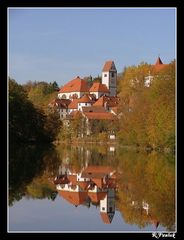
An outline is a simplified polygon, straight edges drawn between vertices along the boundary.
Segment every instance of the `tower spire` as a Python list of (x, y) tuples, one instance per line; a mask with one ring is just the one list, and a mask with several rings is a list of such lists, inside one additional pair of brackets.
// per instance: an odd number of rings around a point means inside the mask
[(158, 65), (163, 64), (163, 63), (160, 58), (160, 53), (155, 64), (156, 65)]

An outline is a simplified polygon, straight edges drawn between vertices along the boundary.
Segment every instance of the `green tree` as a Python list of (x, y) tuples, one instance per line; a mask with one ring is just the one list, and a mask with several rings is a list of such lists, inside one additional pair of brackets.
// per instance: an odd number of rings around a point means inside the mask
[(9, 79), (9, 132), (10, 142), (23, 141), (42, 141), (47, 140), (47, 137), (44, 130), (44, 123), (46, 118), (42, 112), (37, 109), (35, 109), (34, 105), (28, 100), (27, 95), (22, 86), (18, 84), (17, 84), (15, 80)]

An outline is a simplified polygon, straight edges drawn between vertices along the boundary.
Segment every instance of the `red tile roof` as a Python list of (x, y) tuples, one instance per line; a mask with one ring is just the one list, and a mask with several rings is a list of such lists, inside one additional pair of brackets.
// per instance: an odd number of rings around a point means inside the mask
[(84, 115), (90, 120), (115, 120), (116, 118), (114, 114), (107, 112), (102, 113), (94, 112), (84, 112)]
[(102, 71), (105, 72), (106, 72), (110, 71), (112, 67), (114, 64), (114, 62), (110, 60), (111, 61), (106, 61), (105, 63)]
[(106, 85), (98, 82), (94, 82), (92, 86), (89, 90), (89, 92), (100, 92), (109, 93), (110, 92)]
[(71, 101), (71, 102), (68, 106), (69, 109), (77, 109), (78, 107), (78, 105), (79, 99), (73, 99), (73, 101)]
[(66, 84), (60, 89), (59, 93), (63, 93), (78, 92), (88, 92), (89, 90), (88, 85), (87, 87), (87, 83), (84, 79), (83, 81), (78, 75), (78, 77), (70, 81)]
[(51, 102), (49, 105), (54, 106), (56, 106), (60, 108), (68, 108), (68, 106), (71, 102), (71, 100), (69, 99), (55, 99), (52, 101)]
[(168, 64), (163, 64), (163, 63), (160, 58), (161, 57), (158, 57), (156, 62), (154, 66), (153, 64), (153, 70), (157, 72), (165, 68)]
[(113, 96), (103, 96), (99, 98), (93, 105), (94, 106), (103, 106), (104, 108), (106, 102), (106, 105), (107, 103), (106, 107), (114, 107), (118, 106), (120, 99), (120, 98)]
[(82, 107), (82, 111), (85, 112), (102, 112), (100, 113), (106, 112), (104, 107), (100, 106), (94, 106), (94, 105), (90, 107)]
[(59, 191), (59, 194), (66, 200), (70, 203), (77, 206), (83, 203), (87, 200), (88, 196), (87, 192), (77, 192), (63, 191)]
[(78, 102), (81, 103), (89, 103), (93, 102), (90, 96), (86, 94), (80, 98)]

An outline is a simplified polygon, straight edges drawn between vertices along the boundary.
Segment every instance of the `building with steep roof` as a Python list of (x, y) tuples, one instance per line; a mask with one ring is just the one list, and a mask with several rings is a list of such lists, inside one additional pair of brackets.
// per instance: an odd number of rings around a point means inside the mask
[(167, 66), (169, 65), (167, 64), (163, 64), (162, 59), (161, 61), (160, 57), (158, 57), (155, 64), (153, 66), (153, 70), (156, 72), (160, 71), (166, 67)]
[(78, 101), (78, 110), (81, 111), (82, 111), (82, 108), (85, 107), (91, 107), (92, 105), (95, 101), (94, 95), (93, 97), (90, 93), (90, 96), (89, 94), (85, 94), (84, 96), (83, 94), (83, 98), (82, 96)]
[(118, 106), (120, 99), (119, 97), (113, 96), (103, 96), (99, 98), (93, 105), (95, 107), (104, 107), (106, 111), (109, 111), (111, 108), (116, 107)]
[(104, 95), (108, 95), (110, 94), (110, 90), (107, 88), (106, 84), (103, 84), (98, 82), (94, 82), (92, 86), (89, 90), (90, 93), (95, 95), (97, 99)]
[(60, 116), (60, 119), (65, 119), (69, 113), (69, 106), (71, 102), (71, 100), (69, 99), (55, 99), (48, 105), (50, 109), (57, 109), (58, 112)]
[(70, 81), (62, 87), (59, 91), (58, 98), (61, 99), (65, 99), (80, 98), (86, 93), (88, 93), (89, 89), (86, 81), (82, 79), (78, 76), (76, 76), (78, 77)]
[[(152, 71), (153, 73), (157, 73), (162, 70), (169, 65), (167, 64), (163, 64), (162, 59), (161, 61), (160, 57), (158, 57), (155, 64), (153, 65), (152, 66)], [(150, 86), (152, 82), (154, 77), (150, 74), (150, 71), (148, 75), (148, 76), (145, 77), (145, 81), (144, 83), (145, 87), (150, 87)]]
[(103, 68), (102, 73), (102, 84), (105, 84), (109, 90), (110, 92), (110, 96), (116, 96), (117, 94), (117, 71), (114, 63), (111, 59), (110, 61), (106, 61)]
[(82, 79), (78, 76), (67, 83), (59, 90), (58, 97), (60, 99), (68, 99), (81, 98), (84, 94), (88, 93), (93, 94), (95, 95), (97, 99), (103, 95), (105, 95), (116, 96), (117, 80), (117, 71), (115, 65), (113, 61), (107, 61), (104, 65), (102, 72), (102, 83), (96, 82), (94, 82), (90, 89), (86, 80)]

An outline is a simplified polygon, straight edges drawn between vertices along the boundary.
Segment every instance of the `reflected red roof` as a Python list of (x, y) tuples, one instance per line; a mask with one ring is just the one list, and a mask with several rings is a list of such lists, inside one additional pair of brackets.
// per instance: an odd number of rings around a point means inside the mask
[(59, 191), (60, 196), (62, 196), (65, 200), (74, 205), (78, 205), (82, 204), (87, 200), (88, 196), (87, 192), (77, 192), (63, 191)]
[(111, 220), (108, 214), (104, 212), (100, 212), (101, 217), (104, 223), (106, 224), (110, 224), (112, 220), (112, 218)]
[(68, 180), (74, 185), (78, 184), (77, 183), (77, 175), (67, 175)]
[(88, 192), (88, 196), (90, 197), (91, 201), (97, 203), (101, 200), (102, 200), (106, 197), (107, 193), (105, 192)]
[(60, 89), (59, 93), (63, 93), (78, 92), (88, 92), (89, 90), (88, 85), (87, 87), (87, 83), (86, 81), (82, 79), (78, 76), (78, 77), (70, 81), (66, 84)]
[(86, 190), (90, 182), (91, 181), (84, 181), (86, 182), (80, 181), (77, 182), (80, 187), (84, 190)]

